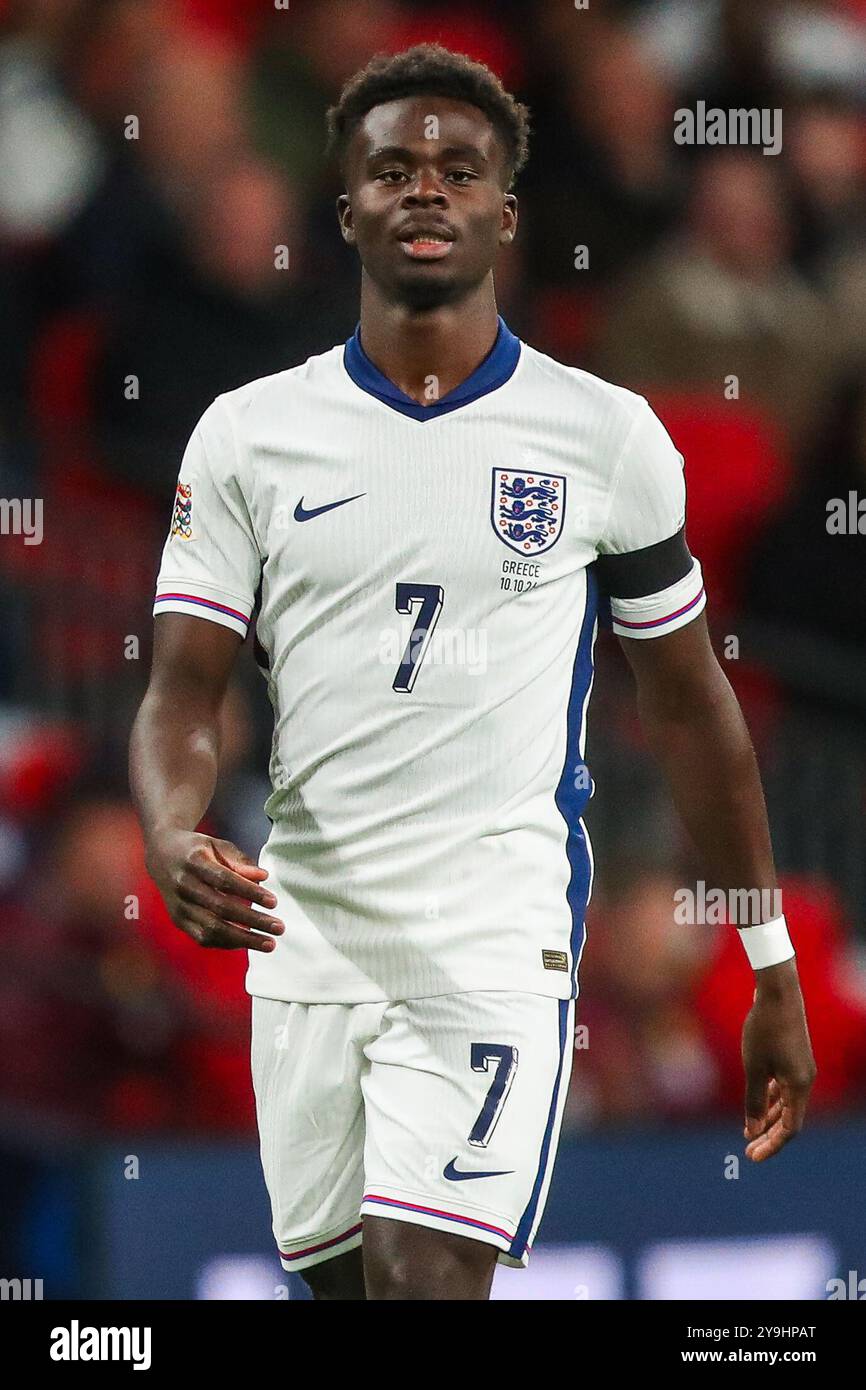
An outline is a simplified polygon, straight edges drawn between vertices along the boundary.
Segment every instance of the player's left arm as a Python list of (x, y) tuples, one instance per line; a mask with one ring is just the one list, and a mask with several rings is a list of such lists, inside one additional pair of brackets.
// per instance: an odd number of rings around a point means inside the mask
[[(652, 640), (619, 639), (636, 679), (639, 716), (650, 750), (662, 768), (678, 812), (701, 854), (708, 882), (721, 889), (776, 889), (776, 880), (765, 801), (754, 750), (739, 703), (713, 651), (703, 613), (683, 627)], [(816, 1075), (795, 957), (755, 971), (755, 1001), (744, 1023), (742, 1049), (746, 1080), (746, 1155), (757, 1162), (773, 1156), (802, 1128), (809, 1094)]]
[[(709, 884), (718, 890), (777, 890), (765, 801), (755, 754), (738, 701), (713, 651), (704, 614), (707, 599), (700, 565), (686, 544), (684, 460), (646, 400), (640, 401), (614, 467), (605, 518), (598, 538), (596, 572), (601, 591), (609, 599), (612, 625), (635, 675), (640, 718), (650, 747), (663, 770), (678, 811), (701, 854)], [(743, 1029), (742, 1052), (746, 1078), (746, 1156), (758, 1162), (774, 1155), (802, 1128), (808, 1096), (816, 1073), (793, 950), (782, 918), (774, 927), (740, 923), (742, 940), (755, 967), (755, 997)]]

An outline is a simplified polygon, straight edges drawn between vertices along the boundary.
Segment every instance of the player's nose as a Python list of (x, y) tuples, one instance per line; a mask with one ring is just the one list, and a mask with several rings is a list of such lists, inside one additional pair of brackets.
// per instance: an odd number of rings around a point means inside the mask
[(431, 174), (419, 174), (405, 189), (402, 201), (402, 206), (408, 208), (420, 206), (447, 206), (448, 202), (447, 193), (435, 175)]

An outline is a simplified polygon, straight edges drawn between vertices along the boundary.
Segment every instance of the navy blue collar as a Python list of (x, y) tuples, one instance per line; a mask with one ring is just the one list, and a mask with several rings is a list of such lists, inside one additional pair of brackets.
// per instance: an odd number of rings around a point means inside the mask
[(502, 317), (498, 315), (498, 333), (491, 350), (475, 370), (461, 383), (439, 400), (428, 406), (422, 405), (395, 385), (368, 357), (361, 344), (359, 322), (354, 334), (345, 344), (343, 358), (345, 369), (357, 386), (404, 415), (422, 422), (446, 414), (499, 388), (511, 377), (517, 366), (521, 349), (520, 339), (509, 330)]

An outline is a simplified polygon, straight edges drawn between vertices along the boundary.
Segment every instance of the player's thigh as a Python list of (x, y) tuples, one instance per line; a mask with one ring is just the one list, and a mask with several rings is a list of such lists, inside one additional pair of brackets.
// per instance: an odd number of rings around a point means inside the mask
[(366, 1297), (375, 1300), (451, 1300), (476, 1301), (489, 1299), (497, 1257), (496, 1248), (482, 1241), (447, 1231), (366, 1214), (363, 1223), (363, 1256)]
[(363, 1051), (365, 1042), (378, 1030), (383, 1005), (300, 1004), (254, 997), (252, 1012), (252, 1067), (263, 1172), (271, 1203), (274, 1235), (284, 1270), (301, 1272), (328, 1262), (360, 1246), (362, 1230), (359, 1211), (363, 1187), (363, 1155), (365, 1127), (361, 1074), (369, 1065)]
[(301, 1276), (312, 1292), (315, 1301), (359, 1301), (367, 1299), (363, 1263), (363, 1253), (360, 1245), (349, 1251), (302, 1270)]
[[(433, 1290), (444, 1276), (463, 1288), (466, 1266), (472, 1266), (476, 1282), (489, 1274), (491, 1257), (514, 1266), (525, 1266), (546, 1201), (571, 1069), (574, 1002), (505, 991), (449, 995), (388, 1006), (380, 1035), (365, 1048), (371, 1066), (363, 1081), (366, 1115), (364, 1215), (364, 1255), (369, 1287), (380, 1254), (406, 1288), (413, 1279)], [(382, 1230), (384, 1221), (448, 1234), (458, 1241), (432, 1242), (428, 1237)], [(467, 1247), (477, 1243), (494, 1250), (475, 1259)], [(421, 1249), (440, 1253), (433, 1262), (420, 1260)], [(473, 1295), (430, 1292), (429, 1297)], [(368, 1230), (367, 1217), (380, 1218)]]

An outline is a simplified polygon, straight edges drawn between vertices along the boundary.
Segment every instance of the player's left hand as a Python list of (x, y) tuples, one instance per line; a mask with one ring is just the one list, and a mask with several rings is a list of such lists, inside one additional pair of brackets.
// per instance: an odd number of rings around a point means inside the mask
[(746, 1079), (745, 1120), (746, 1156), (756, 1162), (764, 1161), (779, 1152), (802, 1128), (809, 1095), (816, 1076), (816, 1071), (795, 960), (788, 961), (756, 972), (756, 987), (753, 1005), (744, 1023), (742, 1038), (742, 1056)]

